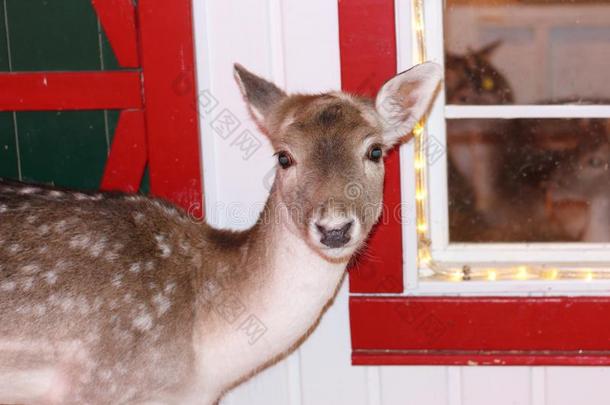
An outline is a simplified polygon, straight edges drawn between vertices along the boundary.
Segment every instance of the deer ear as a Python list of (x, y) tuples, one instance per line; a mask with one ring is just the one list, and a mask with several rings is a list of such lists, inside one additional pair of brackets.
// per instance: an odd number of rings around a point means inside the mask
[(284, 92), (272, 83), (250, 72), (238, 63), (234, 64), (234, 76), (247, 103), (250, 111), (253, 117), (257, 123), (262, 129), (267, 130), (266, 120), (270, 112), (286, 95)]
[(427, 62), (413, 67), (406, 71), (399, 74), (384, 84), (376, 97), (376, 108), (383, 121), (384, 131), (384, 139), (386, 146), (390, 147), (399, 142), (408, 140), (414, 127), (428, 110), (437, 93), (442, 75), (441, 67), (436, 63)]
[(499, 39), (490, 43), (475, 51), (471, 51), (470, 54), (477, 57), (484, 59), (489, 59), (492, 55), (503, 42), (503, 41)]

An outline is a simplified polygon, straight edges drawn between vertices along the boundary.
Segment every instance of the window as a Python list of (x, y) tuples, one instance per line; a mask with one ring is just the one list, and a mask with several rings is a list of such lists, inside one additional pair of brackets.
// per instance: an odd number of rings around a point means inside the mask
[(425, 126), (416, 127), (415, 138), (386, 160), (385, 215), (370, 239), (370, 250), (350, 273), (350, 310), (353, 363), (359, 365), (413, 364), (610, 365), (610, 332), (602, 320), (610, 315), (610, 240), (603, 227), (604, 209), (593, 200), (610, 188), (602, 179), (610, 169), (604, 159), (610, 118), (610, 81), (606, 76), (610, 59), (610, 1), (512, 0), (357, 0), (339, 3), (342, 82), (344, 90), (371, 95), (395, 72), (405, 70), (417, 61), (429, 59), (445, 64), (446, 82)]
[[(522, 0), (437, 0), (412, 2), (412, 23), (415, 29), (414, 54), (416, 59), (430, 59), (445, 64), (445, 80), (442, 92), (429, 118), (427, 130), (416, 138), (413, 158), (403, 152), (403, 176), (413, 176), (404, 164), (411, 158), (415, 173), (416, 221), (403, 223), (405, 237), (417, 233), (418, 258), (405, 263), (407, 288), (417, 292), (475, 292), (480, 294), (548, 292), (586, 293), (607, 291), (610, 284), (610, 93), (610, 1)], [(403, 189), (403, 201), (413, 190)]]

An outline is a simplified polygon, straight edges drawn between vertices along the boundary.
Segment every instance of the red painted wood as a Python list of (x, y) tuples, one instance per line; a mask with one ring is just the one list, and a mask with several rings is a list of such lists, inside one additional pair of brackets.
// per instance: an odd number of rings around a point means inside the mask
[(70, 110), (113, 109), (140, 108), (142, 104), (140, 77), (139, 72), (123, 71), (121, 72), (77, 72), (55, 73), (46, 72), (26, 73), (0, 73), (0, 111)]
[[(350, 302), (352, 347), (355, 353), (362, 351), (423, 351), (430, 353), (470, 352), (485, 355), (489, 352), (495, 352), (493, 356), (541, 352), (551, 356), (581, 355), (586, 357), (587, 352), (610, 352), (610, 327), (605, 320), (610, 316), (610, 297), (440, 297), (410, 298), (404, 297), (380, 298), (351, 297)], [(433, 364), (439, 359), (432, 354), (429, 361), (420, 353), (420, 361)]]
[[(339, 2), (339, 27), (342, 87), (344, 91), (373, 97), (382, 84), (397, 73), (394, 4), (394, 0), (351, 0)], [(384, 213), (379, 225), (374, 230), (369, 242), (369, 248), (350, 271), (350, 291), (354, 293), (387, 293), (403, 291), (402, 263), (402, 243), (399, 156), (396, 149), (390, 153), (386, 161), (386, 176), (384, 194)]]
[(149, 169), (151, 180), (151, 192), (155, 195), (165, 198), (185, 208), (194, 215), (202, 216), (202, 189), (196, 89), (194, 66), (194, 51), (191, 0), (139, 0), (139, 14), (141, 49), (141, 60), (143, 69), (146, 104), (146, 117), (149, 152)]
[(106, 165), (100, 189), (108, 191), (118, 191), (134, 193), (139, 190), (146, 164), (147, 158), (146, 134), (144, 112), (140, 110), (122, 111), (116, 130), (110, 153)]
[(117, 59), (120, 65), (125, 68), (132, 68), (139, 67), (139, 62), (136, 25), (135, 16), (135, 7), (132, 0), (91, 0), (105, 33), (108, 38)]
[(415, 351), (411, 352), (393, 351), (376, 352), (372, 351), (357, 351), (352, 354), (352, 365), (433, 365), (500, 366), (561, 366), (565, 365), (578, 366), (610, 366), (610, 352), (553, 352), (545, 353), (524, 351), (520, 352), (498, 352), (492, 353), (440, 351)]

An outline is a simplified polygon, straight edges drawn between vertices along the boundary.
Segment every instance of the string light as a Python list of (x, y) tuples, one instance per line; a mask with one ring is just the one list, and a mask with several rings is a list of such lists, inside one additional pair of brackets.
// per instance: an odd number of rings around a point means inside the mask
[(526, 266), (518, 266), (517, 271), (517, 273), (515, 277), (519, 280), (526, 280), (528, 277), (528, 270)]
[(543, 272), (542, 277), (544, 279), (549, 280), (553, 280), (557, 279), (559, 273), (557, 269), (553, 268), (554, 269), (549, 269)]
[(463, 281), (464, 275), (462, 271), (455, 271), (451, 273), (450, 277), (450, 281), (457, 282)]
[(488, 270), (487, 275), (487, 280), (492, 281), (496, 281), (497, 279), (497, 271), (492, 269), (493, 270)]

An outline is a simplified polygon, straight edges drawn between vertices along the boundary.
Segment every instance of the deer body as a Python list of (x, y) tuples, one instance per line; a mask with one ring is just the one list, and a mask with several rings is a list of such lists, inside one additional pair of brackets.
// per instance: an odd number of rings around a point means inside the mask
[[(382, 87), (375, 106), (339, 92), (314, 96), (288, 96), (272, 84), (236, 65), (236, 77), (253, 116), (277, 151), (279, 167), (271, 194), (256, 226), (241, 232), (214, 229), (164, 202), (141, 196), (76, 192), (0, 182), (0, 404), (215, 404), (226, 391), (293, 351), (315, 326), (337, 292), (350, 258), (360, 248), (380, 214), (383, 185), (383, 153), (406, 136), (428, 108), (441, 77), (437, 66), (425, 63), (396, 77)], [(358, 194), (346, 193), (347, 186), (358, 185)]]

